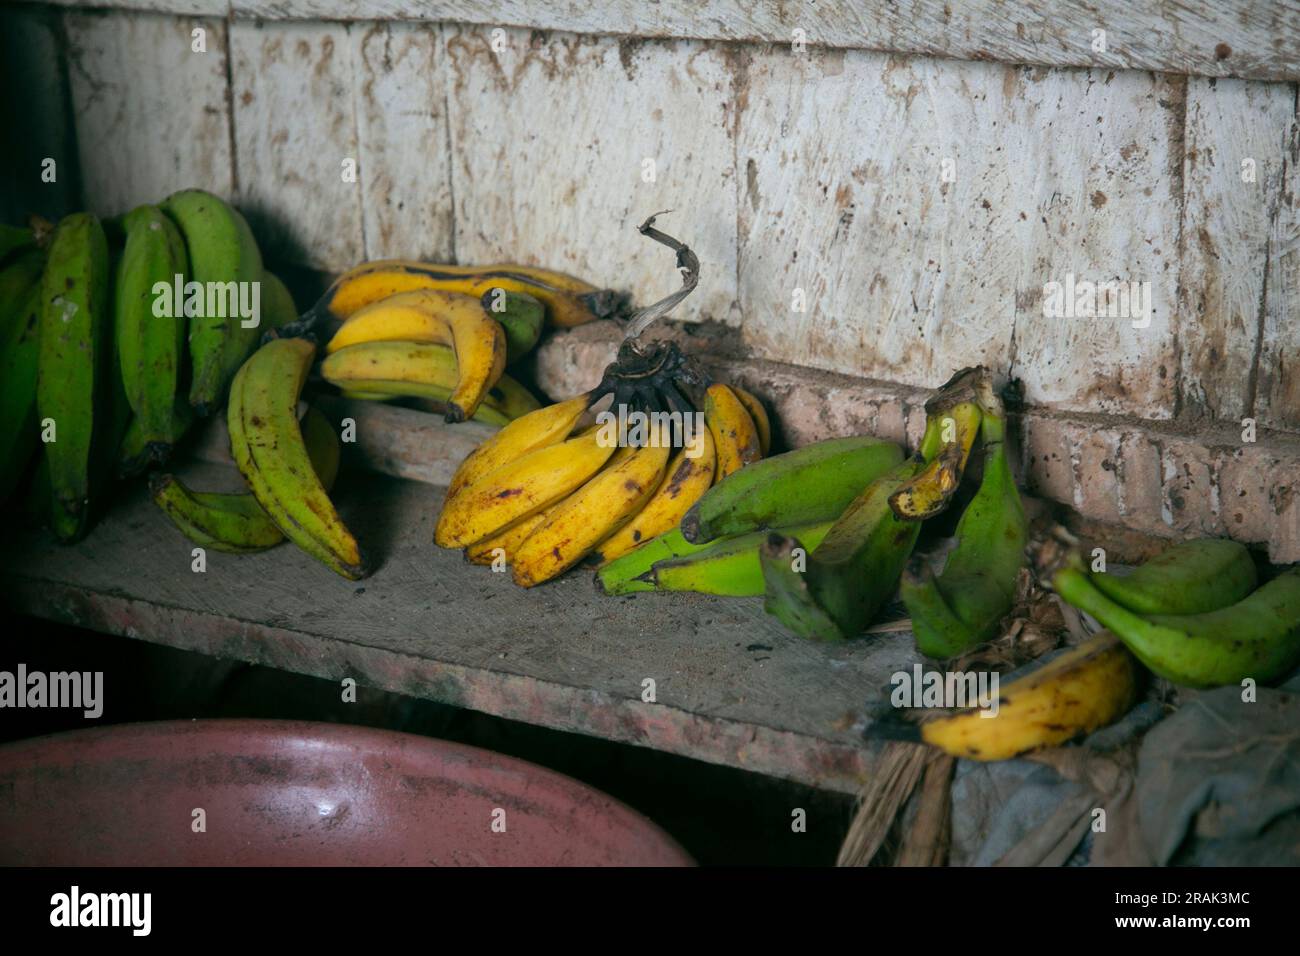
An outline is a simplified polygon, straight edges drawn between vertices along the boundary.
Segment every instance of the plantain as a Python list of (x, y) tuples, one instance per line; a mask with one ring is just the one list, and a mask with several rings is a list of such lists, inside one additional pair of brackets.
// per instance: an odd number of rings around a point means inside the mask
[(987, 370), (980, 366), (957, 372), (926, 404), (927, 424), (920, 451), (927, 465), (915, 477), (897, 490), (889, 502), (896, 516), (906, 520), (924, 520), (935, 516), (945, 510), (959, 485), (975, 439), (980, 430), (981, 408), (992, 408), (1000, 405), (993, 393)]
[(707, 388), (704, 401), (704, 417), (715, 443), (717, 459), (715, 480), (720, 481), (747, 465), (759, 461), (762, 457), (760, 436), (753, 420), (743, 404), (728, 385), (716, 383)]
[(17, 487), (38, 444), (36, 397), (44, 254), (37, 249), (26, 249), (13, 256), (0, 272), (0, 502), (7, 500)]
[(1255, 589), (1258, 581), (1257, 570), (1248, 550), (1243, 544), (1225, 539), (1198, 539), (1174, 545), (1126, 576), (1103, 572), (1091, 574), (1091, 581), (1102, 593), (1129, 610), (1141, 614), (1194, 614), (1221, 609), (1245, 598)]

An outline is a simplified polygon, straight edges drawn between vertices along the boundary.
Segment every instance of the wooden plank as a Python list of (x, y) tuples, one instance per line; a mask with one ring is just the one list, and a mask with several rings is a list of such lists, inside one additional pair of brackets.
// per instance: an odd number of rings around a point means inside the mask
[[(1251, 413), (1256, 364), (1262, 358), (1260, 335), (1266, 307), (1264, 293), (1274, 228), (1281, 247), (1285, 247), (1285, 229), (1279, 216), (1288, 133), (1295, 125), (1295, 87), (1239, 81), (1194, 79), (1189, 81), (1183, 170), (1185, 197), (1182, 247), (1182, 310), (1178, 321), (1183, 412), (1190, 417), (1205, 415), (1237, 421)], [(1269, 361), (1260, 370), (1261, 376), (1273, 382)], [(1286, 259), (1275, 255), (1273, 265), (1283, 273)], [(1287, 297), (1284, 288), (1277, 306), (1285, 311)], [(1281, 354), (1270, 356), (1280, 366), (1284, 360)]]
[[(337, 24), (275, 23), (259, 24), (237, 21), (231, 26), (232, 75), (239, 200), (268, 258), (339, 272), (364, 259), (361, 177), (353, 95), (352, 45), (347, 27)], [(355, 180), (345, 181), (346, 160), (354, 161)]]
[(356, 24), (350, 31), (353, 54), (366, 258), (416, 258), (432, 261), (453, 261), (454, 249), (445, 77), (438, 26), (394, 23)]
[(679, 288), (672, 253), (637, 235), (634, 227), (657, 210), (674, 209), (658, 226), (690, 243), (702, 261), (702, 283), (674, 317), (726, 319), (735, 298), (735, 198), (730, 124), (731, 78), (723, 51), (693, 43), (622, 44), (608, 39), (502, 31), (497, 53), (489, 29), (447, 27), (446, 36), (458, 260), (465, 263), (522, 261), (567, 271), (601, 285), (630, 290), (643, 305)]
[[(353, 676), (359, 683), (532, 723), (645, 746), (846, 792), (856, 792), (870, 764), (859, 736), (864, 702), (888, 684), (889, 675), (917, 661), (909, 634), (888, 634), (835, 646), (796, 640), (761, 610), (761, 602), (653, 594), (614, 599), (596, 594), (588, 573), (576, 573), (529, 592), (430, 543), (440, 495), (426, 485), (345, 473), (335, 495), (347, 523), (382, 564), (372, 578), (347, 583), (290, 545), (246, 557), (208, 552), (206, 573), (192, 572), (191, 546), (139, 490), (122, 501), (75, 547), (60, 546), (41, 533), (10, 540), (0, 560), (7, 582), (3, 601), (10, 609), (159, 643), (337, 680)], [(232, 479), (230, 470), (201, 465), (185, 476), (194, 487), (217, 487)], [(655, 681), (655, 703), (642, 700), (646, 679)]]
[[(1300, 45), (1300, 6), (1293, 0), (1215, 0), (1203, 3), (1169, 3), (1158, 0), (1099, 0), (1083, 5), (1064, 0), (826, 0), (800, 3), (754, 3), (747, 0), (569, 0), (561, 4), (545, 0), (378, 0), (234, 0), (229, 5), (236, 16), (269, 19), (407, 19), (455, 21), (491, 26), (515, 26), (583, 33), (789, 43), (799, 30), (809, 46), (867, 49), (965, 59), (1044, 65), (1142, 69), (1184, 74), (1276, 80), (1300, 78), (1300, 65), (1293, 53)], [(108, 0), (110, 6), (219, 14), (227, 5), (219, 0)], [(78, 0), (54, 0), (64, 5)]]
[[(1300, 100), (1298, 96), (1296, 106), (1285, 132), (1281, 184), (1269, 233), (1266, 291), (1261, 337), (1255, 411), (1260, 423), (1268, 427), (1300, 431)], [(1293, 540), (1300, 541), (1300, 497), (1293, 488), (1294, 501), (1291, 533)]]
[(118, 215), (142, 203), (156, 203), (175, 190), (197, 185), (229, 198), (233, 193), (227, 76), (226, 24), (218, 19), (185, 19), (149, 14), (110, 13), (106, 15), (69, 12), (65, 17), (71, 87), (86, 206), (98, 215)]
[[(855, 53), (798, 56), (774, 51), (756, 56), (746, 72), (748, 109), (740, 117), (736, 161), (745, 178), (740, 209), (740, 298), (745, 340), (763, 357), (926, 387), (936, 387), (961, 366), (981, 363), (1024, 381), (1028, 401), (1063, 410), (1114, 411), (1166, 418), (1172, 413), (1172, 370), (1158, 371), (1170, 352), (1169, 318), (1176, 284), (1178, 197), (1157, 189), (1177, 151), (1169, 130), (1172, 115), (1181, 125), (1177, 85), (1146, 75), (1037, 70)], [(1047, 319), (1042, 315), (1044, 285), (1071, 275), (1096, 281), (1115, 278), (1152, 280), (1157, 312), (1147, 330), (1117, 320)], [(793, 311), (795, 289), (804, 290), (807, 312)]]

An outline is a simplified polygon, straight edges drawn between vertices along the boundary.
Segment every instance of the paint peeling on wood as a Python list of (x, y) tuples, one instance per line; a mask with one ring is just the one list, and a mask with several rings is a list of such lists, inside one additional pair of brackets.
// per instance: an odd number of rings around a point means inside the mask
[[(1300, 430), (1300, 111), (1292, 116), (1285, 132), (1281, 186), (1277, 196), (1276, 213), (1269, 230), (1267, 277), (1260, 350), (1256, 410), (1260, 423), (1268, 427)], [(1296, 494), (1289, 511), (1294, 539), (1300, 540), (1300, 494)], [(1300, 95), (1295, 102), (1300, 106)]]

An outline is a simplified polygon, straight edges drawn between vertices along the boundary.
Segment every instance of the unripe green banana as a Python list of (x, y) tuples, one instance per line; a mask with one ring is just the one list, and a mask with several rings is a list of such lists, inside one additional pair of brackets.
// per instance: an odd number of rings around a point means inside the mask
[(902, 461), (903, 454), (896, 444), (866, 436), (826, 440), (746, 465), (709, 489), (682, 519), (681, 530), (687, 542), (705, 543), (714, 539), (771, 528), (814, 524), (835, 519), (868, 485)]
[[(754, 532), (749, 534), (713, 541), (694, 553), (657, 562), (647, 576), (653, 584), (653, 589), (661, 591), (685, 591), (735, 597), (760, 596), (766, 591), (759, 555), (760, 549), (769, 536), (770, 532)], [(807, 549), (815, 549), (826, 536), (832, 523), (824, 522), (819, 524), (786, 530), (781, 532), (795, 538)]]
[(679, 528), (675, 528), (643, 543), (631, 551), (600, 566), (596, 573), (596, 585), (607, 595), (617, 595), (654, 590), (653, 582), (648, 579), (649, 573), (657, 562), (695, 553), (708, 548), (708, 544), (693, 544), (685, 540)]
[(507, 344), (506, 361), (507, 365), (514, 363), (532, 350), (539, 340), (545, 321), (545, 308), (541, 302), (528, 294), (490, 288), (481, 298), (482, 307), (503, 326)]
[(34, 249), (17, 254), (0, 272), (0, 502), (6, 501), (16, 488), (38, 442), (36, 411), (36, 387), (44, 257), (42, 252)]
[(32, 228), (0, 224), (0, 261), (5, 260), (9, 255), (34, 246), (36, 241)]
[(999, 409), (983, 411), (981, 430), (985, 448), (984, 469), (980, 487), (963, 514), (956, 530), (956, 544), (938, 578), (924, 560), (914, 560), (900, 581), (900, 594), (908, 609), (917, 646), (923, 654), (936, 659), (950, 658), (995, 636), (999, 623), (1014, 603), (1020, 570), (1024, 565), (1028, 530), (1024, 509), (1005, 454), (1004, 425)]
[(1085, 612), (1116, 634), (1150, 670), (1176, 684), (1197, 687), (1235, 685), (1248, 678), (1266, 684), (1288, 674), (1300, 661), (1300, 566), (1291, 567), (1236, 604), (1214, 611), (1189, 615), (1155, 615), (1145, 619), (1112, 601), (1093, 584), (1076, 553), (1053, 575), (1052, 586), (1066, 602)]
[(195, 419), (195, 413), (184, 396), (177, 395), (168, 429), (164, 435), (165, 444), (150, 440), (138, 417), (131, 418), (118, 445), (116, 465), (118, 477), (126, 478), (139, 474), (152, 464), (161, 464), (164, 459), (157, 454), (159, 447), (173, 448), (183, 438)]
[(924, 463), (918, 456), (896, 466), (874, 481), (854, 500), (810, 553), (797, 538), (771, 533), (759, 551), (766, 588), (765, 609), (799, 636), (822, 640), (837, 640), (858, 635), (896, 591), (899, 577), (918, 536), (921, 522), (899, 520), (888, 504), (891, 494), (922, 470)]
[[(116, 271), (114, 322), (119, 367), (125, 395), (134, 415), (131, 428), (137, 431), (149, 458), (159, 463), (167, 458), (173, 438), (174, 407), (184, 359), (186, 321), (182, 310), (170, 309), (171, 292), (177, 275), (184, 277), (189, 271), (184, 239), (169, 218), (157, 206), (143, 205), (129, 212), (122, 220), (126, 243)], [(161, 284), (169, 308), (156, 309)]]
[[(150, 481), (150, 491), (155, 502), (186, 537), (203, 547), (230, 553), (253, 553), (267, 549), (284, 540), (284, 535), (251, 493), (213, 493), (192, 491), (172, 474), (153, 475)], [(300, 426), (313, 468), (326, 491), (332, 488), (338, 471), (340, 452), (338, 436), (324, 415), (314, 409), (309, 409)]]
[[(202, 190), (190, 189), (172, 194), (162, 204), (163, 210), (175, 221), (184, 237), (193, 281), (204, 288), (204, 314), (189, 316), (189, 348), (192, 371), (189, 400), (200, 416), (206, 416), (219, 407), (228, 382), (252, 349), (260, 334), (257, 328), (242, 328), (240, 315), (221, 315), (216, 313), (237, 311), (229, 307), (229, 296), (212, 295), (213, 304), (226, 303), (224, 308), (208, 308), (208, 290), (227, 289), (227, 283), (253, 283), (262, 280), (263, 266), (260, 252), (243, 216), (217, 196)], [(250, 286), (235, 286), (236, 290)]]
[(1125, 576), (1102, 572), (1091, 574), (1092, 583), (1112, 600), (1137, 614), (1197, 614), (1227, 607), (1243, 599), (1255, 589), (1258, 578), (1255, 564), (1245, 545), (1226, 539), (1199, 539), (1174, 545)]
[(299, 547), (341, 575), (354, 580), (366, 576), (367, 567), (359, 545), (338, 514), (313, 469), (296, 416), (297, 402), (315, 357), (315, 346), (305, 339), (290, 338), (270, 340), (243, 364), (232, 383), (227, 415), (232, 455), (253, 494), (285, 535)]
[(261, 326), (259, 330), (263, 333), (277, 329), (296, 321), (299, 316), (290, 291), (280, 278), (265, 268), (262, 276), (261, 299)]
[(50, 245), (43, 281), (37, 390), (38, 419), (52, 421), (55, 439), (45, 444), (51, 490), (51, 525), (58, 539), (72, 541), (83, 535), (89, 519), (92, 447), (96, 428), (96, 405), (100, 397), (104, 335), (108, 333), (109, 250), (100, 222), (91, 214), (81, 213), (67, 216), (58, 225)]

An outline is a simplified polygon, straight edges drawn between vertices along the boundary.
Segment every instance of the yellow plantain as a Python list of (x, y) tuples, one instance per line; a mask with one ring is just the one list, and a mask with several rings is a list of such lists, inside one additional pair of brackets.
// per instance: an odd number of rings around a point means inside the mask
[(729, 386), (716, 382), (708, 388), (705, 395), (704, 410), (705, 418), (715, 440), (717, 459), (714, 482), (719, 482), (745, 465), (760, 460), (762, 455), (759, 433), (751, 416)]
[(740, 402), (749, 413), (757, 430), (759, 438), (761, 455), (765, 457), (769, 454), (771, 446), (771, 428), (770, 419), (765, 408), (759, 399), (751, 393), (733, 383), (730, 387)]

